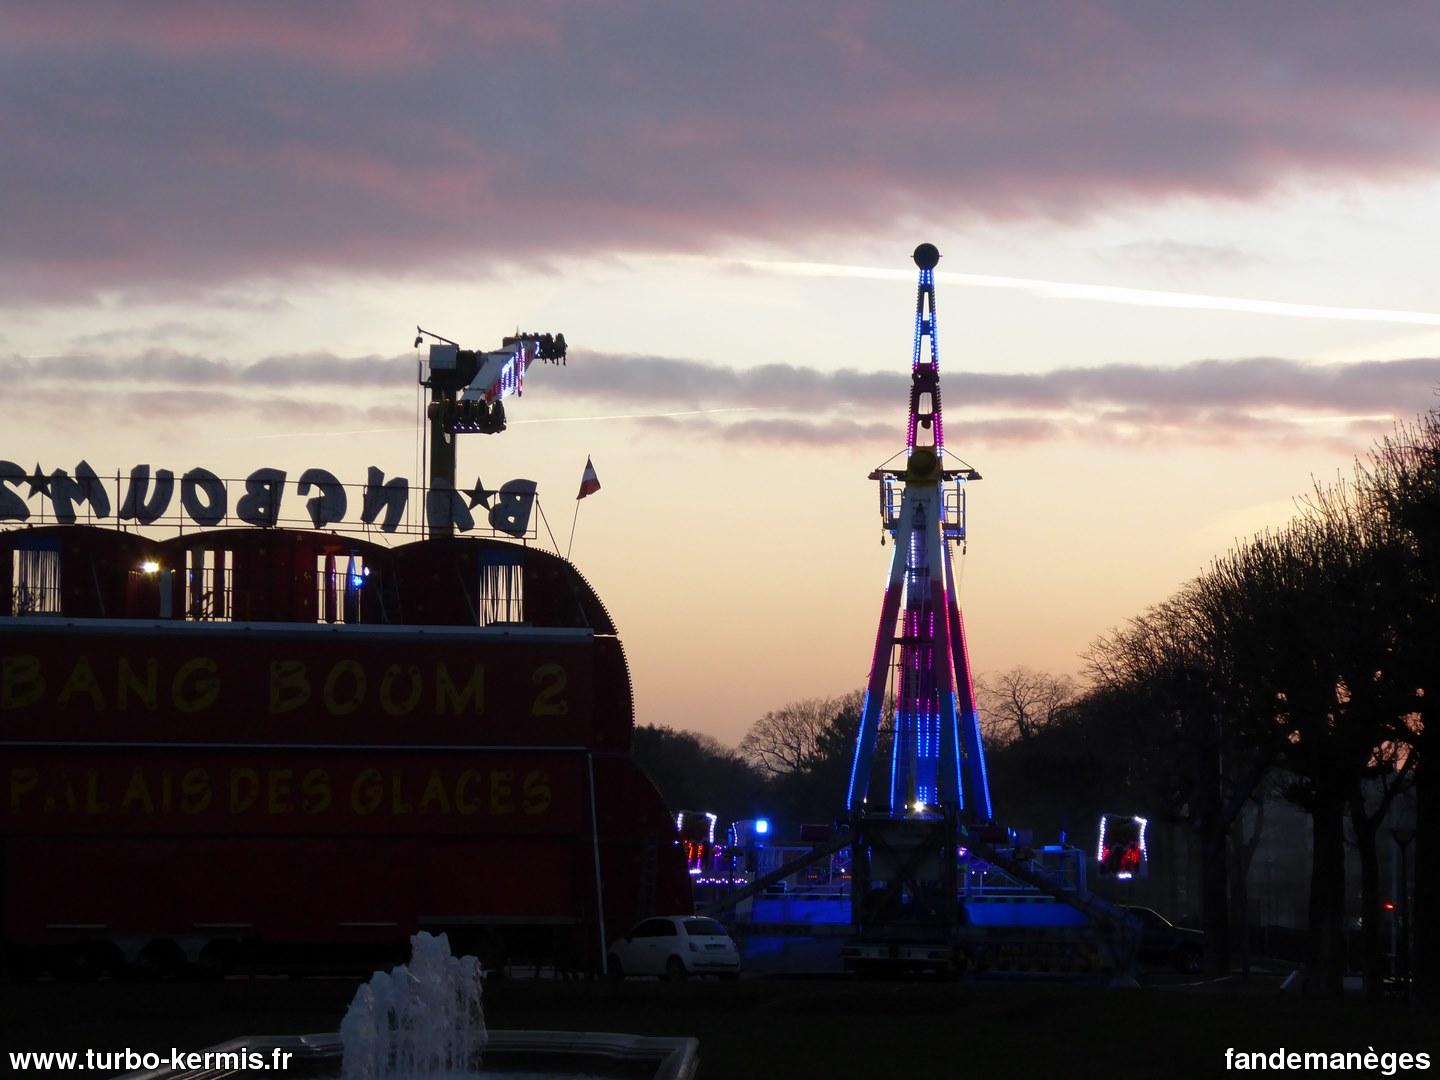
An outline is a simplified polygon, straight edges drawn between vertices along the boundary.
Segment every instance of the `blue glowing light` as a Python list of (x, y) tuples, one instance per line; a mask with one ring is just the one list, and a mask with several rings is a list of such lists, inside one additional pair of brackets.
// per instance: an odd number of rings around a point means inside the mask
[(768, 819), (756, 819), (754, 827), (756, 834), (761, 835), (765, 835), (769, 833), (770, 825)]

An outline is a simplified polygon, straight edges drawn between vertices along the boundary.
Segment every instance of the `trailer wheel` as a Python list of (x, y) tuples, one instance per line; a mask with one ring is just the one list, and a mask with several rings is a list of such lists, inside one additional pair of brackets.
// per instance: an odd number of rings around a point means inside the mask
[(171, 939), (156, 939), (147, 943), (126, 970), (126, 976), (137, 981), (154, 981), (165, 977), (179, 974), (184, 968), (186, 960), (183, 950)]
[(666, 964), (665, 977), (672, 982), (684, 982), (688, 975), (683, 960), (678, 956), (671, 956)]
[(210, 980), (221, 979), (235, 969), (239, 958), (240, 948), (239, 943), (231, 940), (215, 940), (207, 943), (201, 950), (196, 960), (195, 971), (200, 978)]
[(89, 942), (62, 949), (53, 954), (49, 965), (52, 974), (61, 982), (78, 983), (93, 982), (106, 972), (120, 969), (120, 961), (116, 951), (98, 943)]

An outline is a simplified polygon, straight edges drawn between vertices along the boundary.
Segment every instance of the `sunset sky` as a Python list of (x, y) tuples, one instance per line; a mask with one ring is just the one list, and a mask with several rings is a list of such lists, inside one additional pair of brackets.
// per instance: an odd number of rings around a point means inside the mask
[(461, 441), (460, 479), (532, 478), (563, 551), (587, 454), (604, 488), (581, 505), (573, 558), (615, 615), (634, 670), (639, 721), (695, 729), (734, 743), (766, 709), (864, 682), (887, 564), (870, 470), (903, 447), (917, 243), (940, 247), (937, 287), (947, 446), (985, 475), (970, 491), (970, 549), (957, 569), (977, 671), (1023, 665), (1072, 674), (1093, 637), (1168, 595), (1238, 537), (1284, 522), (1314, 478), (1332, 478), (1395, 422), (1434, 405), (1440, 373), (1440, 18), (1432, 4), (901, 4), (3, 3), (0, 16), (0, 460), (113, 473), (139, 463), (241, 476), (260, 466), (322, 466), (357, 484), (370, 464), (416, 479), (415, 324), (479, 348), (518, 328), (565, 332), (570, 364), (536, 367), (505, 434)]

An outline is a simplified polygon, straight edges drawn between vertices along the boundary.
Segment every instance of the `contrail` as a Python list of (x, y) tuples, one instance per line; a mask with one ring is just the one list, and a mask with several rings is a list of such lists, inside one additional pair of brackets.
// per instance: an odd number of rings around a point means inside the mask
[[(1199, 310), (1229, 311), (1285, 317), (1440, 326), (1440, 313), (1403, 310), (1323, 305), (1053, 281), (1015, 277), (942, 271), (945, 279), (977, 287), (1011, 289), (1049, 298)], [(789, 276), (914, 281), (914, 271), (836, 264), (702, 256), (676, 256), (681, 260), (706, 262)]]

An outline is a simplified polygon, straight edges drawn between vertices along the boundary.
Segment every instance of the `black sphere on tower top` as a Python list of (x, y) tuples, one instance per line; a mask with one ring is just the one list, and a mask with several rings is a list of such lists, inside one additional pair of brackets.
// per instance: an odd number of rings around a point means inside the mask
[(913, 253), (913, 260), (921, 270), (931, 270), (937, 265), (940, 258), (940, 254), (936, 245), (925, 243), (918, 246)]

